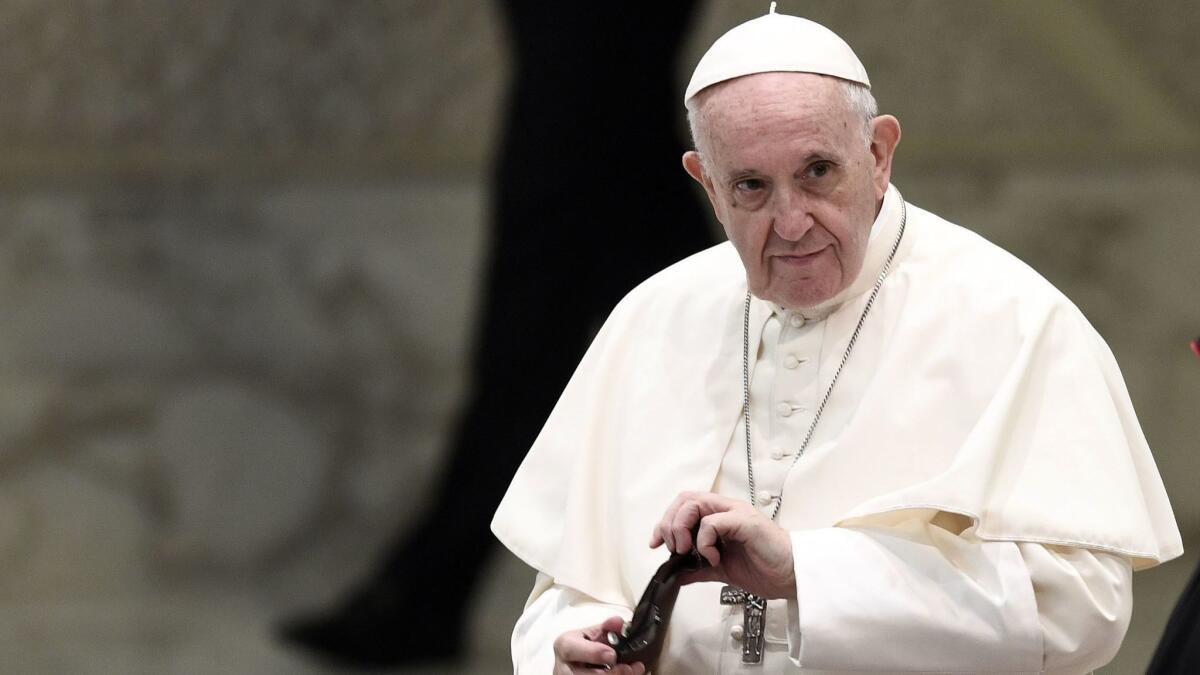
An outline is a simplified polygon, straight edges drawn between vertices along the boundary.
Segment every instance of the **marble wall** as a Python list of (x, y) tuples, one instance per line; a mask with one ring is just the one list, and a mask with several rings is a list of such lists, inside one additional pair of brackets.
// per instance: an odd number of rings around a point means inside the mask
[[(267, 672), (274, 662), (227, 627), (328, 598), (364, 568), (389, 533), (416, 517), (462, 391), (487, 223), (486, 174), (508, 71), (504, 30), (489, 2), (275, 0), (168, 4), (138, 0), (0, 0), (0, 317), (0, 619), (26, 672)], [(1200, 542), (1200, 494), (1196, 490), (1200, 368), (1185, 343), (1200, 332), (1194, 200), (1200, 186), (1200, 82), (1194, 77), (1200, 9), (1181, 0), (1144, 6), (1106, 1), (951, 2), (783, 1), (780, 10), (805, 14), (843, 33), (869, 68), (881, 105), (905, 125), (894, 178), (910, 200), (980, 232), (1028, 261), (1079, 303), (1117, 354), (1189, 543)], [(1116, 674), (1143, 665), (1193, 556), (1152, 578)], [(766, 2), (711, 2), (695, 27), (679, 77), (721, 30), (764, 10)], [(502, 653), (507, 626), (478, 639)], [(222, 651), (230, 669), (216, 669), (200, 654)]]

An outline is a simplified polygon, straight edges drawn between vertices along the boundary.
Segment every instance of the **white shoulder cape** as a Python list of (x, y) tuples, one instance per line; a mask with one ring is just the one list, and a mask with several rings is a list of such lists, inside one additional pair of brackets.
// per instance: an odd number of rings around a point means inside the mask
[[(976, 235), (909, 204), (906, 230), (894, 262), (807, 453), (800, 461), (819, 463), (821, 479), (801, 499), (786, 493), (781, 523), (805, 522), (808, 527), (886, 524), (907, 509), (933, 509), (969, 516), (982, 539), (1037, 542), (1092, 548), (1130, 557), (1136, 570), (1179, 556), (1183, 549), (1165, 491), (1111, 351), (1075, 306), (1032, 269)], [(647, 547), (654, 524), (679, 491), (712, 489), (726, 448), (740, 421), (743, 301), (747, 290), (743, 269), (732, 245), (724, 243), (685, 259), (642, 283), (617, 306), (589, 349), (515, 477), (492, 522), (496, 537), (529, 565), (601, 601), (632, 607), (665, 552)], [(849, 298), (828, 317), (824, 350), (840, 356), (867, 299), (863, 291)], [(755, 299), (751, 341), (756, 344), (767, 305)], [(819, 375), (823, 391), (837, 359), (827, 357)]]

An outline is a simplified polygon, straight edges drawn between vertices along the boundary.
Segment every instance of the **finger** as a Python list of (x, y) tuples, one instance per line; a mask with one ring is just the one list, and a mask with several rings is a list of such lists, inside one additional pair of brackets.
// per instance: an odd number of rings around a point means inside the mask
[(600, 624), (600, 629), (606, 633), (610, 631), (619, 632), (624, 628), (625, 620), (620, 616), (612, 616)]
[(576, 666), (594, 666), (613, 665), (616, 661), (616, 651), (605, 642), (590, 639), (586, 637), (583, 631), (570, 631), (559, 636), (554, 643), (554, 652), (558, 661)]
[(556, 670), (556, 674), (562, 671), (568, 675), (611, 675), (618, 672), (616, 669), (594, 664), (579, 663), (577, 664), (561, 664), (565, 670)]
[(723, 512), (705, 516), (701, 521), (697, 537), (697, 550), (714, 568), (720, 564), (721, 554), (718, 544), (722, 541), (741, 541), (738, 536), (746, 526), (746, 521), (750, 516), (746, 514), (735, 512)]
[(583, 633), (586, 638), (593, 641), (608, 644), (607, 634), (611, 632), (622, 634), (626, 620), (619, 616), (614, 616), (607, 619), (600, 624), (584, 630)]
[(636, 662), (633, 664), (631, 664), (631, 668), (633, 675), (644, 675), (646, 671), (645, 665), (641, 662)]
[(674, 552), (687, 552), (693, 547), (692, 532), (697, 526), (697, 521), (713, 514), (731, 512), (753, 515), (755, 511), (749, 504), (713, 493), (689, 492), (682, 495), (683, 501), (675, 512), (675, 517), (670, 531), (675, 540)]
[(554, 675), (610, 675), (610, 670), (602, 666), (597, 666), (593, 664), (569, 663), (560, 663), (555, 664)]
[(664, 541), (659, 531), (659, 526), (660, 525), (656, 524), (649, 542), (649, 547), (653, 549), (661, 545)]
[(591, 662), (587, 665), (610, 665), (615, 663), (616, 654), (608, 641), (609, 632), (620, 634), (624, 631), (625, 621), (621, 616), (614, 615), (606, 619), (600, 624), (581, 630), (582, 635), (585, 639), (597, 644), (602, 644), (612, 652), (612, 660), (607, 660)]
[(677, 496), (667, 508), (662, 518), (655, 524), (650, 541), (650, 547), (655, 548), (667, 542), (665, 523), (672, 516), (679, 498)]
[(676, 511), (670, 530), (674, 543), (672, 551), (676, 553), (683, 553), (691, 551), (693, 544), (691, 531), (703, 515), (700, 502), (693, 500), (689, 500)]
[(661, 519), (659, 522), (655, 523), (649, 543), (649, 547), (653, 549), (663, 544), (665, 540), (662, 535), (661, 528)]
[(671, 531), (671, 524), (674, 520), (675, 514), (687, 501), (691, 493), (687, 492), (683, 492), (676, 496), (666, 510), (656, 527), (651, 542), (651, 547), (653, 548), (660, 544), (665, 543), (668, 549), (673, 552), (675, 543)]
[(613, 630), (612, 626), (616, 625), (619, 628), (623, 623), (622, 619), (617, 616), (613, 616), (599, 624), (581, 630), (581, 632), (586, 639), (594, 641), (606, 642), (606, 632)]
[(685, 552), (691, 549), (692, 542), (691, 531), (699, 518), (714, 513), (736, 510), (743, 508), (753, 510), (749, 505), (734, 499), (708, 492), (686, 491), (676, 496), (655, 528), (650, 541), (651, 549), (665, 543), (671, 552)]
[(613, 675), (631, 671), (625, 671), (625, 664), (613, 664), (609, 665), (590, 663), (569, 663), (564, 664), (571, 675), (585, 674), (590, 675)]
[(747, 508), (752, 509), (753, 507), (745, 502), (718, 494), (709, 492), (695, 492), (690, 494), (691, 500), (701, 505), (704, 514), (732, 511)]

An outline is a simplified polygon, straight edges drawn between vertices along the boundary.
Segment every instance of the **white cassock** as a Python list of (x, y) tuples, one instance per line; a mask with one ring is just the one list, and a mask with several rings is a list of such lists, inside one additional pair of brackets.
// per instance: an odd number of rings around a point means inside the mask
[[(788, 311), (755, 298), (751, 303), (750, 345), (758, 345), (750, 388), (757, 505), (768, 513), (782, 493), (778, 523), (792, 534), (798, 600), (769, 602), (764, 663), (741, 665), (741, 608), (719, 604), (719, 583), (700, 583), (681, 590), (657, 673), (905, 672), (1082, 673), (1108, 662), (1119, 648), (1131, 611), (1131, 572), (1178, 556), (1183, 550), (1166, 494), (1110, 350), (1074, 305), (1030, 268), (980, 237), (911, 205), (894, 262), (805, 454), (794, 458), (898, 232), (902, 208), (898, 192), (890, 187), (873, 227), (863, 272), (846, 291), (814, 310)], [(513, 635), (514, 668), (520, 673), (551, 673), (555, 636), (618, 615), (628, 618), (646, 583), (668, 553), (646, 546), (655, 524), (678, 492), (695, 489), (748, 499), (744, 438), (740, 422), (744, 269), (727, 242), (686, 259), (640, 285), (616, 308), (585, 357), (515, 478), (493, 521), (493, 532), (539, 574)]]

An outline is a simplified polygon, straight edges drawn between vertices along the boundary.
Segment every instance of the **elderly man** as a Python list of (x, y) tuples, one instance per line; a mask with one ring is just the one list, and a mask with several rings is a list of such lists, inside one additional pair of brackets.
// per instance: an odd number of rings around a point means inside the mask
[(519, 673), (645, 672), (644, 664), (619, 664), (603, 634), (619, 628), (665, 553), (697, 550), (712, 566), (684, 579), (657, 673), (757, 672), (1088, 672), (1113, 658), (1130, 618), (1131, 572), (1177, 556), (1182, 550), (1168, 500), (1110, 351), (1076, 308), (1030, 268), (979, 237), (905, 202), (889, 178), (901, 128), (895, 117), (877, 114), (864, 67), (840, 38), (816, 23), (773, 13), (730, 30), (702, 58), (684, 97), (697, 150), (684, 154), (683, 166), (704, 188), (730, 241), (665, 269), (632, 292), (609, 317), (519, 471), (492, 524), (499, 539), (539, 573), (513, 637), (513, 657)]

